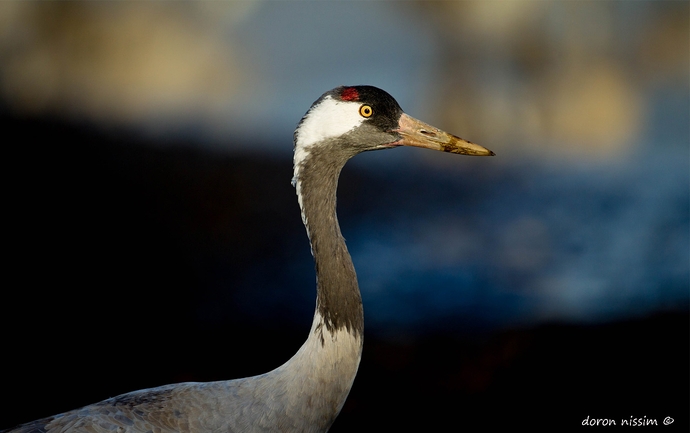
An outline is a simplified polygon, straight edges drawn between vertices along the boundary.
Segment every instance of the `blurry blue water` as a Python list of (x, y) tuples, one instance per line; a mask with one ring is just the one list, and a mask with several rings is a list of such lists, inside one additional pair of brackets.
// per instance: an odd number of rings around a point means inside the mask
[(494, 173), (481, 182), (488, 183), (468, 207), (452, 193), (463, 186), (452, 183), (468, 181), (451, 173), (435, 174), (429, 181), (444, 186), (438, 194), (409, 195), (410, 205), (400, 205), (395, 211), (371, 209), (370, 213), (344, 230), (357, 269), (366, 309), (368, 326), (380, 332), (413, 332), (431, 327), (494, 326), (537, 323), (552, 320), (574, 322), (607, 321), (664, 310), (688, 308), (690, 280), (690, 202), (687, 149), (667, 145), (661, 153), (655, 145), (622, 162), (593, 165), (532, 163), (530, 167), (515, 167), (512, 174)]

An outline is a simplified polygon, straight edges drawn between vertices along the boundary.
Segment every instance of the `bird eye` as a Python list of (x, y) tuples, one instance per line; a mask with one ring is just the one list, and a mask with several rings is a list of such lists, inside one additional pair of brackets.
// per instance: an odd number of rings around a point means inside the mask
[(366, 118), (371, 117), (373, 113), (373, 110), (371, 106), (369, 105), (362, 105), (359, 110), (360, 115)]

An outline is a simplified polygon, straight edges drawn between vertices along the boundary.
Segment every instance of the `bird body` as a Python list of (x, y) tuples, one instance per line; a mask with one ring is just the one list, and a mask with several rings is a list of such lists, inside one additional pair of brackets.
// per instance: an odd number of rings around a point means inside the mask
[(267, 373), (249, 378), (204, 383), (192, 382), (169, 385), (131, 392), (62, 414), (35, 421), (16, 428), (12, 433), (65, 432), (81, 432), (104, 433), (123, 432), (270, 432), (281, 431), (320, 432), (327, 431), (342, 407), (354, 380), (361, 356), (362, 340), (346, 331), (332, 333), (323, 327), (321, 319), (317, 312), (307, 340), (292, 358), (281, 366)]
[(351, 157), (364, 151), (390, 148), (405, 145), (430, 148), (447, 152), (477, 155), (494, 155), (490, 151), (423, 123), (405, 114), (394, 99), (384, 91), (370, 86), (337, 87), (320, 97), (301, 120), (294, 134), (294, 184), (314, 258), (317, 280), (316, 309), (312, 325), (305, 343), (285, 364), (265, 374), (234, 380), (202, 383), (182, 383), (131, 392), (78, 409), (18, 426), (7, 433), (79, 433), (266, 432), (326, 432), (342, 408), (355, 378), (362, 354), (364, 325), (362, 302), (354, 267), (338, 224), (336, 212), (336, 190), (341, 169)]

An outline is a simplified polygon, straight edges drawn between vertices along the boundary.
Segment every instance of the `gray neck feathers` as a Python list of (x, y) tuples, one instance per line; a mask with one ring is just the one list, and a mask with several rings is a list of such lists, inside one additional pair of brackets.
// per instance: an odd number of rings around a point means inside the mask
[(361, 337), (363, 333), (363, 313), (361, 297), (354, 267), (339, 226), (336, 213), (336, 194), (338, 179), (342, 168), (347, 160), (352, 156), (352, 152), (338, 152), (339, 146), (312, 146), (309, 153), (295, 170), (295, 179), (299, 184), (298, 192), (304, 220), (310, 238), (317, 274), (317, 310), (323, 319), (323, 327), (332, 332), (344, 329), (354, 335)]

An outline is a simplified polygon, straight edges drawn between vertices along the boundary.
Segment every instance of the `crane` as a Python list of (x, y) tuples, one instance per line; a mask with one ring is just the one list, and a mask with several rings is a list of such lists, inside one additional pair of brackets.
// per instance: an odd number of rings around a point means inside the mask
[(492, 156), (492, 151), (431, 126), (404, 113), (395, 99), (385, 91), (372, 86), (340, 86), (325, 93), (315, 101), (299, 123), (294, 134), (294, 175), (292, 180), (311, 247), (317, 278), (316, 308), (308, 337), (292, 358), (272, 371), (256, 376), (226, 381), (178, 383), (126, 393), (85, 407), (20, 425), (6, 433), (63, 433), (230, 432), (323, 432), (328, 431), (343, 406), (358, 371), (363, 345), (363, 305), (354, 267), (339, 226), (336, 213), (336, 192), (339, 175), (346, 162), (358, 153), (407, 145), (466, 155)]

